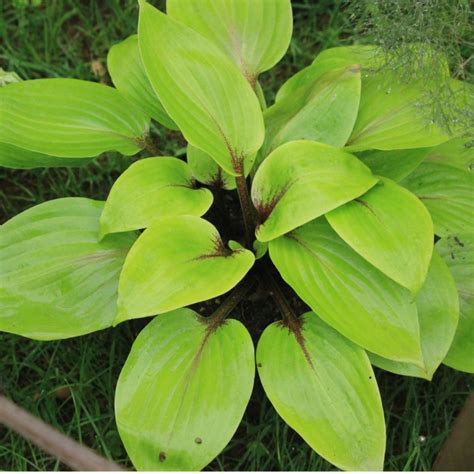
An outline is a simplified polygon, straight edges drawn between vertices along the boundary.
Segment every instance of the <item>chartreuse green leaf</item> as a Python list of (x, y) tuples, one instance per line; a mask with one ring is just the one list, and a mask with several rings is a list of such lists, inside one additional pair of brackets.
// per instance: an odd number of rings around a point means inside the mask
[(323, 320), (349, 339), (370, 351), (394, 360), (421, 364), (421, 354), (419, 330), (416, 306), (409, 291), (396, 283), (370, 264), (347, 245), (331, 228), (323, 217), (307, 224), (280, 238), (270, 241), (269, 246), (270, 257), (283, 278), (296, 292)]
[(114, 184), (107, 199), (100, 221), (101, 225), (101, 236), (110, 233), (141, 229), (148, 227), (161, 217), (172, 215), (190, 215), (201, 216), (210, 208), (213, 198), (211, 191), (205, 188), (197, 189), (194, 183), (190, 167), (184, 162), (174, 157), (155, 157), (141, 160), (134, 163), (122, 174)]
[(240, 69), (249, 82), (254, 85), (259, 74), (271, 68), (282, 58), (290, 43), (292, 32), (292, 10), (290, 0), (181, 0), (167, 0), (167, 12), (169, 16), (185, 24), (207, 38), (225, 52)]
[(120, 278), (119, 293), (119, 312), (116, 322), (162, 313), (188, 305), (213, 298), (227, 292), (241, 280), (252, 266), (255, 258), (252, 252), (242, 248), (231, 251), (224, 246), (218, 232), (212, 224), (200, 218), (192, 216), (161, 217), (140, 236), (128, 255)]
[(444, 259), (448, 266), (454, 278), (458, 290), (460, 307), (460, 315), (459, 324), (451, 347), (444, 361), (445, 364), (457, 370), (474, 373), (474, 259), (474, 233), (471, 232), (443, 237), (436, 245), (436, 249)]
[(418, 198), (404, 188), (385, 178), (381, 180), (364, 195), (330, 212), (326, 216), (330, 224), (340, 237), (369, 262), (395, 281), (415, 294), (423, 285), (431, 259), (434, 239), (434, 232), (430, 214)]
[(388, 371), (403, 375), (419, 377), (431, 380), (434, 373), (445, 357), (453, 340), (458, 323), (459, 315), (459, 305), (457, 289), (453, 278), (446, 264), (440, 256), (434, 251), (426, 282), (416, 298), (418, 312), (424, 368), (411, 364), (397, 362), (372, 354), (370, 356), (371, 362), (375, 365)]
[(380, 395), (373, 371), (365, 351), (344, 337), (319, 319), (316, 314), (309, 312), (299, 318), (299, 323), (292, 331), (281, 322), (273, 323), (264, 330), (257, 347), (257, 367), (265, 392), (281, 417), (318, 453), (339, 468), (352, 471), (382, 470), (385, 450), (385, 422)]
[(377, 49), (375, 46), (363, 45), (352, 45), (354, 46), (330, 48), (324, 51), (317, 56), (312, 65), (303, 69), (294, 75), (283, 84), (276, 95), (275, 101), (278, 102), (289, 96), (294, 94), (301, 88), (305, 88), (309, 86), (319, 77), (330, 71), (357, 65), (365, 69), (369, 67), (378, 67), (381, 62), (381, 57), (377, 54)]
[(472, 139), (464, 138), (456, 138), (430, 149), (426, 157), (426, 161), (454, 167), (467, 172), (472, 172), (474, 169), (474, 144)]
[(448, 140), (449, 136), (431, 121), (427, 107), (423, 105), (429, 85), (420, 82), (402, 83), (394, 72), (386, 71), (363, 77), (359, 110), (352, 134), (346, 146), (349, 152), (373, 149), (384, 150), (430, 147), (440, 144)]
[(374, 174), (386, 177), (398, 182), (407, 176), (417, 168), (427, 157), (432, 148), (416, 148), (414, 149), (392, 150), (373, 150), (357, 153), (358, 158), (371, 169)]
[(120, 92), (148, 115), (163, 125), (171, 129), (177, 129), (177, 125), (172, 120), (164, 109), (158, 97), (155, 93), (146, 75), (140, 55), (137, 35), (131, 35), (125, 40), (111, 47), (107, 57), (107, 67), (113, 82), (115, 86)]
[(126, 155), (133, 155), (142, 148), (142, 141), (148, 130), (149, 117), (124, 98), (116, 89), (101, 84), (73, 79), (64, 79), (54, 78), (23, 81), (0, 88), (0, 108), (2, 112), (2, 125), (0, 129), (0, 141), (25, 149), (45, 154), (67, 158), (81, 158), (92, 157), (106, 151), (114, 150)]
[(16, 146), (0, 142), (0, 166), (17, 169), (29, 169), (41, 167), (81, 166), (90, 162), (91, 158), (65, 158), (52, 156), (20, 148)]
[(209, 154), (227, 172), (234, 175), (242, 174), (245, 162), (251, 159), (263, 143), (264, 131), (263, 118), (259, 102), (251, 87), (231, 60), (216, 46), (202, 35), (164, 14), (142, 0), (140, 4), (139, 33), (139, 42), (141, 55), (147, 74), (153, 87), (167, 111), (180, 128), (188, 142)]
[(188, 145), (187, 150), (187, 161), (192, 171), (193, 176), (200, 182), (217, 188), (221, 188), (229, 190), (235, 189), (236, 185), (235, 178), (222, 169), (212, 157), (205, 152), (191, 145)]
[(465, 171), (455, 167), (433, 162), (422, 163), (415, 171), (400, 183), (418, 196), (430, 212), (433, 221), (436, 235), (443, 236), (461, 232), (471, 232), (474, 228), (474, 176), (473, 171)]
[(180, 309), (156, 317), (138, 336), (118, 380), (115, 402), (116, 419), (121, 438), (136, 469), (147, 471), (192, 471), (202, 469), (220, 453), (230, 440), (239, 425), (250, 397), (254, 380), (254, 350), (252, 340), (248, 332), (240, 322), (231, 319), (216, 328), (190, 309)]
[(339, 147), (344, 146), (351, 134), (357, 116), (361, 86), (360, 71), (358, 66), (350, 66), (337, 70), (328, 72), (323, 75), (317, 74), (314, 79), (287, 96), (265, 111), (265, 123), (266, 129), (265, 142), (262, 153), (264, 157), (280, 145), (290, 141), (303, 139), (317, 141)]
[(281, 146), (268, 156), (256, 172), (252, 187), (252, 200), (259, 214), (261, 222), (257, 229), (257, 238), (261, 241), (269, 241), (361, 195), (374, 186), (377, 181), (368, 168), (354, 156), (339, 149), (320, 143), (308, 141), (295, 141)]
[(135, 240), (135, 234), (121, 234), (108, 237), (98, 243), (99, 219), (103, 206), (102, 202), (81, 198), (63, 198), (43, 203), (25, 211), (0, 226), (0, 304), (2, 308), (0, 315), (0, 330), (39, 340), (49, 340), (73, 337), (96, 331), (111, 326), (116, 314), (117, 291), (120, 272), (128, 250)]

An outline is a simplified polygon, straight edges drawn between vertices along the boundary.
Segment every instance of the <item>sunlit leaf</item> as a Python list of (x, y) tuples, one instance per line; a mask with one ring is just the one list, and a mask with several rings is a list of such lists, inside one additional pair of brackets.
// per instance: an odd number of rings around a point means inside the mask
[(177, 129), (176, 125), (166, 112), (163, 107), (158, 97), (155, 93), (147, 77), (141, 60), (137, 35), (132, 35), (125, 40), (111, 47), (107, 57), (107, 67), (115, 87), (125, 96), (137, 106), (144, 110), (146, 114), (165, 126), (171, 129)]
[(102, 84), (72, 79), (59, 79), (55, 78), (24, 81), (0, 88), (0, 108), (2, 112), (2, 125), (0, 129), (0, 141), (25, 149), (45, 154), (67, 158), (79, 158), (92, 157), (106, 151), (114, 150), (126, 155), (133, 155), (143, 147), (143, 138), (147, 134), (149, 118), (120, 94), (117, 90)]
[(254, 349), (250, 335), (242, 324), (235, 320), (228, 320), (215, 329), (196, 313), (188, 309), (179, 309), (155, 318), (140, 334), (133, 345), (117, 384), (115, 407), (118, 429), (128, 453), (136, 469), (147, 471), (189, 471), (202, 469), (226, 446), (240, 423), (251, 393), (254, 380)]
[(460, 306), (460, 315), (459, 324), (452, 344), (444, 363), (449, 366), (465, 372), (474, 373), (474, 234), (473, 232), (443, 237), (436, 245), (436, 249), (444, 259), (448, 266), (454, 278), (458, 290)]
[(292, 12), (290, 0), (167, 0), (167, 12), (169, 16), (185, 24), (206, 37), (226, 53), (240, 69), (242, 73), (253, 86), (258, 75), (274, 66), (283, 56), (289, 46), (292, 33)]
[(309, 141), (295, 141), (281, 146), (272, 153), (262, 164), (255, 175), (252, 187), (252, 200), (259, 213), (261, 222), (257, 230), (257, 238), (262, 241), (269, 241), (361, 195), (373, 186), (377, 181), (368, 168), (354, 156), (331, 146)]
[(65, 158), (52, 156), (20, 148), (16, 146), (0, 142), (0, 166), (16, 169), (29, 169), (45, 167), (81, 166), (90, 162), (91, 158)]
[(474, 171), (464, 171), (456, 167), (432, 162), (427, 162), (421, 164), (416, 170), (400, 183), (420, 198), (431, 214), (436, 234), (442, 236), (460, 232), (471, 232), (474, 228)]
[(235, 189), (236, 185), (235, 178), (222, 169), (212, 157), (205, 152), (191, 145), (188, 145), (187, 150), (187, 161), (192, 171), (193, 176), (200, 182), (217, 188), (229, 189)]
[(162, 313), (188, 305), (213, 298), (227, 292), (242, 279), (254, 263), (254, 256), (252, 252), (242, 248), (232, 251), (226, 248), (214, 226), (201, 218), (190, 216), (160, 218), (140, 236), (128, 255), (121, 275), (119, 289), (119, 313), (116, 322)]
[(172, 215), (190, 215), (201, 216), (209, 209), (213, 200), (212, 193), (204, 188), (199, 189), (195, 186), (189, 166), (184, 162), (176, 158), (170, 157), (157, 157), (140, 160), (131, 165), (118, 179), (114, 184), (107, 199), (101, 218), (101, 236), (108, 233), (142, 229), (148, 227), (161, 217)]
[(320, 320), (316, 314), (309, 312), (300, 317), (295, 328), (291, 330), (280, 322), (274, 323), (264, 330), (257, 347), (257, 367), (265, 392), (281, 417), (318, 453), (339, 468), (354, 471), (382, 470), (385, 447), (385, 427), (383, 410), (375, 377), (366, 352)]
[(322, 75), (316, 74), (313, 81), (309, 81), (265, 111), (265, 122), (266, 130), (265, 141), (262, 152), (264, 157), (280, 145), (293, 140), (312, 140), (339, 147), (344, 146), (351, 134), (357, 115), (360, 93), (360, 71), (357, 65), (328, 72)]
[(421, 288), (425, 279), (432, 254), (434, 238), (433, 224), (429, 213), (422, 203), (411, 193), (404, 188), (387, 179), (382, 179), (365, 194), (327, 214), (328, 221), (341, 238), (369, 262), (395, 281), (415, 293)]
[(421, 354), (417, 313), (416, 307), (410, 292), (387, 277), (351, 249), (331, 228), (323, 217), (305, 225), (278, 239), (269, 242), (270, 257), (285, 281), (293, 288), (303, 301), (325, 321), (349, 339), (372, 352), (391, 359), (420, 364)]
[(392, 361), (373, 354), (369, 355), (373, 364), (386, 370), (399, 374), (424, 378), (431, 380), (432, 376), (447, 354), (457, 328), (459, 316), (459, 306), (458, 295), (455, 283), (449, 269), (440, 256), (434, 251), (427, 279), (416, 299), (420, 327), (421, 343), (424, 367), (423, 369), (415, 365)]
[(357, 153), (358, 158), (371, 169), (374, 174), (392, 179), (397, 182), (403, 179), (416, 169), (426, 158), (431, 148), (414, 148), (416, 149), (392, 150), (373, 150)]
[(252, 158), (262, 144), (264, 134), (263, 117), (258, 100), (251, 87), (231, 60), (216, 46), (202, 35), (169, 17), (142, 0), (140, 4), (139, 37), (141, 55), (149, 80), (167, 111), (180, 128), (188, 142), (209, 154), (223, 168), (233, 175), (242, 174), (245, 162)]
[(111, 326), (116, 314), (117, 291), (119, 275), (128, 250), (135, 240), (135, 235), (130, 233), (111, 236), (98, 243), (99, 219), (103, 206), (102, 202), (81, 198), (64, 198), (40, 204), (14, 217), (0, 227), (0, 304), (2, 308), (0, 315), (0, 330), (40, 340), (60, 339), (82, 335)]

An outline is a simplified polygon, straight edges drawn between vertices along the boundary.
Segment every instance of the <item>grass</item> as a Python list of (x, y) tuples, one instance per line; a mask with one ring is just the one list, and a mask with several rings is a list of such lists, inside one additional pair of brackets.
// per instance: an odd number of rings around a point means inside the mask
[[(145, 322), (129, 321), (115, 329), (65, 341), (42, 343), (0, 333), (0, 390), (29, 410), (76, 439), (92, 447), (104, 455), (126, 465), (131, 466), (117, 432), (113, 412), (113, 401), (116, 380), (133, 341)], [(0, 66), (8, 70), (14, 70), (24, 78), (65, 76), (109, 82), (105, 69), (107, 51), (110, 45), (135, 31), (137, 12), (136, 0), (115, 0), (101, 1), (47, 0), (42, 7), (14, 7), (21, 1), (2, 3), (0, 7)], [(393, 375), (378, 370), (377, 375), (384, 403), (388, 430), (386, 470), (429, 470), (466, 396), (472, 389), (472, 378), (442, 366), (432, 383)], [(235, 437), (223, 453), (208, 468), (212, 470), (326, 470), (332, 467), (310, 450), (298, 436), (282, 422), (264, 396), (257, 381), (249, 408)], [(0, 170), (0, 223), (34, 204), (58, 197), (81, 195), (104, 200), (114, 180), (130, 163), (129, 159), (110, 154), (102, 156), (83, 168), (74, 169)], [(267, 96), (271, 101), (278, 84), (311, 61), (320, 49), (351, 42), (351, 27), (342, 9), (342, 1), (317, 1), (293, 1), (295, 16), (295, 35), (287, 55), (277, 68), (261, 77)], [(0, 470), (51, 470), (65, 468), (23, 439), (0, 427)], [(183, 144), (174, 136), (158, 129), (162, 148), (166, 153), (175, 154)]]

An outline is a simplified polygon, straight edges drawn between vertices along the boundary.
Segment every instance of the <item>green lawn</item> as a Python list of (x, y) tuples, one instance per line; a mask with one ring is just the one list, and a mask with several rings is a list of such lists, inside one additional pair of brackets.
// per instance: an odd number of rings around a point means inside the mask
[[(0, 333), (0, 389), (21, 405), (71, 436), (87, 444), (106, 456), (131, 467), (114, 423), (113, 402), (116, 380), (134, 339), (146, 321), (129, 321), (114, 329), (67, 341), (40, 343)], [(110, 82), (104, 66), (108, 47), (135, 31), (138, 9), (136, 0), (47, 0), (42, 7), (14, 7), (15, 4), (35, 2), (6, 0), (0, 4), (0, 67), (15, 71), (24, 78), (65, 76)], [(379, 371), (377, 375), (382, 393), (388, 427), (386, 470), (428, 470), (447, 435), (450, 426), (472, 386), (473, 378), (442, 366), (432, 382), (400, 377)], [(324, 470), (332, 468), (307, 447), (298, 436), (281, 421), (263, 395), (258, 381), (249, 408), (234, 439), (222, 454), (208, 467), (212, 470)], [(84, 168), (23, 171), (0, 169), (0, 223), (29, 207), (49, 199), (67, 196), (86, 196), (104, 200), (113, 181), (130, 164), (130, 159), (111, 154), (97, 159)], [(353, 42), (350, 21), (341, 9), (342, 0), (294, 0), (295, 34), (288, 53), (278, 67), (262, 77), (262, 83), (269, 101), (281, 82), (302, 67), (309, 64), (320, 49)], [(49, 470), (65, 468), (18, 436), (0, 428), (0, 470)], [(177, 136), (157, 128), (160, 149), (169, 154), (177, 154), (184, 144)], [(252, 308), (246, 305), (242, 311), (251, 312)]]

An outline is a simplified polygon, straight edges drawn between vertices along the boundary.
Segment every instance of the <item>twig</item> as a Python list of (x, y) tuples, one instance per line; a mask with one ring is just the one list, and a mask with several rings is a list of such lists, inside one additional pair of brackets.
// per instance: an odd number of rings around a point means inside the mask
[(206, 319), (206, 321), (213, 330), (220, 325), (222, 321), (243, 299), (254, 285), (255, 281), (253, 278), (247, 277), (235, 288), (219, 307), (215, 310), (211, 316)]
[(102, 457), (89, 448), (82, 445), (61, 433), (45, 423), (41, 420), (24, 410), (8, 399), (0, 394), (0, 424), (3, 424), (12, 430), (29, 440), (48, 453), (52, 455), (71, 468), (80, 471), (124, 471), (125, 469), (117, 464)]

